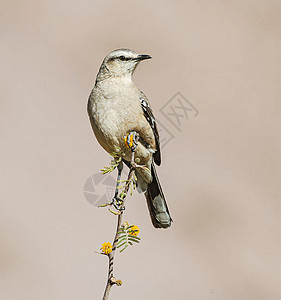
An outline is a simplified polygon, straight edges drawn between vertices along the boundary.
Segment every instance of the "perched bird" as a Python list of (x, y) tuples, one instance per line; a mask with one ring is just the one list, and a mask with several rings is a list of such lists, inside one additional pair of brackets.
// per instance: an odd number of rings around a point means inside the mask
[(167, 228), (171, 226), (171, 219), (166, 201), (158, 179), (154, 163), (159, 166), (161, 162), (159, 135), (156, 122), (148, 100), (144, 94), (135, 84), (132, 80), (132, 75), (140, 62), (152, 58), (148, 55), (141, 55), (129, 49), (120, 49), (110, 52), (104, 59), (99, 70), (94, 87), (89, 97), (87, 109), (93, 131), (100, 145), (110, 154), (114, 153), (121, 150), (123, 154), (123, 160), (129, 167), (131, 156), (131, 149), (134, 145), (134, 133), (138, 133), (139, 139), (135, 151), (137, 186), (138, 191), (145, 194), (152, 222), (155, 228)]

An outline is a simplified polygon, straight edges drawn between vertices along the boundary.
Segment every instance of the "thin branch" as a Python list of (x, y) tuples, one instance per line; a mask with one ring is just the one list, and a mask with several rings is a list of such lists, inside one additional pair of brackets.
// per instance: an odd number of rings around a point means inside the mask
[[(131, 160), (130, 169), (124, 191), (124, 195), (122, 198), (122, 203), (120, 209), (120, 214), (118, 215), (116, 231), (113, 244), (112, 250), (113, 251), (108, 254), (109, 269), (108, 267), (108, 278), (103, 298), (103, 300), (107, 300), (109, 297), (110, 292), (111, 288), (114, 284), (121, 285), (123, 281), (119, 280), (115, 280), (117, 279), (113, 276), (113, 266), (116, 247), (122, 224), (123, 214), (125, 205), (125, 201), (127, 194), (129, 190), (131, 181), (135, 173), (135, 164), (134, 160), (135, 154), (135, 148), (131, 150)], [(118, 168), (118, 177), (120, 181), (120, 174), (122, 170), (121, 166), (119, 170)], [(135, 139), (136, 144), (137, 144), (139, 136), (137, 135), (136, 134)], [(119, 163), (122, 164), (122, 161)], [(118, 188), (118, 183), (117, 186)]]

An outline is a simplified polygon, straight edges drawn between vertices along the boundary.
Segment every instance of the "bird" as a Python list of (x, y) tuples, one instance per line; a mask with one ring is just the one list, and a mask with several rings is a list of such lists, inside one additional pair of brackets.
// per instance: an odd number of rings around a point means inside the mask
[[(160, 140), (156, 121), (152, 111), (150, 103), (145, 95), (132, 80), (132, 76), (139, 63), (152, 58), (150, 55), (143, 54), (139, 54), (132, 50), (128, 49), (116, 49), (108, 54), (104, 59), (97, 74), (95, 84), (90, 94), (88, 101), (87, 109), (92, 129), (99, 144), (110, 154), (120, 151), (123, 153), (123, 160), (126, 165), (130, 167), (131, 152), (131, 148), (135, 147), (135, 161), (137, 165), (135, 172), (137, 180), (136, 185), (139, 193), (144, 193), (148, 207), (152, 223), (155, 228), (167, 228), (171, 226), (172, 219), (169, 212), (168, 206), (157, 175), (155, 164), (159, 167), (161, 163), (160, 144)], [(135, 133), (138, 135), (138, 143), (134, 144)]]

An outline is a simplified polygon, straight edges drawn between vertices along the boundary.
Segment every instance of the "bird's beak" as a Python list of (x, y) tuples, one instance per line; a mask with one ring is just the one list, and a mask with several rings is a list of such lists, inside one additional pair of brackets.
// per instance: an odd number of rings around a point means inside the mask
[(153, 58), (149, 55), (138, 55), (138, 57), (134, 60), (140, 61), (148, 59), (149, 59)]

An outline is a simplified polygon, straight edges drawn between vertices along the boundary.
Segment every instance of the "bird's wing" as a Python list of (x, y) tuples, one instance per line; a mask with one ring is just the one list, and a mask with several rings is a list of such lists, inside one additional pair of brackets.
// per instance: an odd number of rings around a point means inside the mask
[(147, 99), (145, 95), (141, 92), (140, 97), (140, 103), (145, 117), (148, 122), (149, 123), (154, 135), (156, 144), (156, 151), (153, 155), (154, 160), (157, 165), (159, 166), (161, 163), (160, 143), (159, 135), (157, 127), (156, 121), (151, 108)]

